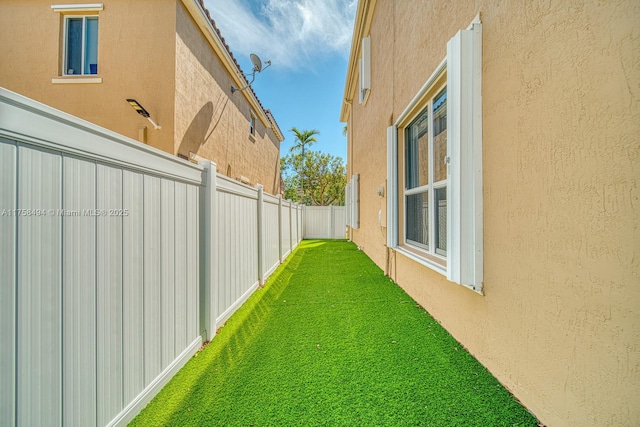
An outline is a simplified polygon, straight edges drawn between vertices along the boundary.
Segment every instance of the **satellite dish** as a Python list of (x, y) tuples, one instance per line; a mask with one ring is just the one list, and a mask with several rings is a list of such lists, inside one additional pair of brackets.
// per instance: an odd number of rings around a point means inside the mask
[(250, 56), (251, 61), (254, 66), (253, 71), (255, 71), (259, 73), (262, 71), (262, 62), (260, 58), (255, 54), (251, 53)]
[(264, 68), (261, 59), (255, 54), (251, 53), (250, 58), (253, 65), (254, 66), (252, 70), (251, 79), (245, 87), (241, 88), (236, 88), (232, 86), (231, 91), (232, 94), (237, 91), (241, 91), (249, 88), (255, 79), (256, 73), (259, 73), (270, 66), (271, 66), (271, 61), (269, 60), (265, 62), (266, 66)]

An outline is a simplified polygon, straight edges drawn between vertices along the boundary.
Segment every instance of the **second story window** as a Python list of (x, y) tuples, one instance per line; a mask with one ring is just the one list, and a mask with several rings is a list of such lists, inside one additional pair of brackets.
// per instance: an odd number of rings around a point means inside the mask
[(252, 112), (250, 115), (250, 134), (254, 136), (255, 136), (256, 124), (256, 117)]
[(63, 75), (96, 75), (98, 72), (98, 16), (67, 16), (65, 19), (64, 42)]

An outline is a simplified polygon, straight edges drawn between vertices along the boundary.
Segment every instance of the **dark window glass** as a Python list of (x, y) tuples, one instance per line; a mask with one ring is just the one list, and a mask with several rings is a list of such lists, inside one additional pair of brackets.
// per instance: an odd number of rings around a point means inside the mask
[(428, 247), (429, 241), (429, 233), (428, 226), (429, 220), (428, 197), (428, 193), (425, 192), (406, 196), (406, 238), (410, 241)]
[(428, 111), (424, 111), (407, 129), (406, 136), (406, 148), (405, 152), (406, 158), (406, 188), (410, 189), (429, 184), (429, 170), (428, 157), (429, 153), (428, 146)]
[(434, 234), (435, 242), (435, 249), (437, 254), (446, 255), (447, 245), (447, 190), (445, 186), (444, 188), (439, 188), (435, 190), (435, 199), (434, 204), (435, 210), (434, 214), (435, 226)]
[(82, 32), (83, 18), (71, 18), (67, 20), (66, 61), (66, 74), (75, 75), (82, 74)]

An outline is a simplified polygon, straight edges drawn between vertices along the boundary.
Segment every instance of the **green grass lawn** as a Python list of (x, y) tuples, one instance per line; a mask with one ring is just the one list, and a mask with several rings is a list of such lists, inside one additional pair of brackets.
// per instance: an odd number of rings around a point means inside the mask
[(258, 290), (230, 319), (211, 343), (183, 368), (130, 425), (138, 426), (527, 426), (537, 426), (537, 421), (510, 394), (423, 309), (392, 281), (354, 244), (343, 241), (304, 241), (269, 280), (264, 288)]

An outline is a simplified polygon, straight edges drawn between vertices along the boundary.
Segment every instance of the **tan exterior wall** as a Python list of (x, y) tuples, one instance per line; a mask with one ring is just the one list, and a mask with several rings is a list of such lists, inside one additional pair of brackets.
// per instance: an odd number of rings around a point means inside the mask
[[(98, 49), (98, 77), (102, 79), (102, 83), (52, 83), (52, 79), (61, 77), (63, 22), (62, 14), (52, 10), (51, 5), (69, 3), (37, 0), (9, 0), (0, 2), (0, 86), (19, 93), (137, 140), (141, 126), (147, 126), (147, 144), (171, 152), (173, 143), (175, 35), (175, 0), (113, 0), (105, 2), (104, 9), (99, 12)], [(134, 97), (148, 110), (155, 121), (163, 127), (156, 131), (147, 120), (135, 113), (125, 100)]]
[[(231, 94), (232, 78), (181, 0), (108, 0), (99, 12), (98, 49), (98, 74), (94, 76), (73, 76), (82, 81), (96, 77), (101, 79), (101, 83), (69, 83), (70, 78), (62, 76), (63, 14), (52, 10), (51, 5), (65, 2), (8, 0), (0, 2), (0, 86), (21, 94), (172, 154), (189, 156), (190, 151), (217, 163), (218, 171), (233, 178), (246, 177), (253, 184), (262, 184), (268, 193), (280, 194), (279, 140), (264, 113), (253, 107), (244, 91)], [(137, 114), (127, 102), (126, 98), (135, 98), (151, 115), (152, 119), (162, 127), (156, 131), (148, 120)], [(252, 110), (256, 118), (255, 136), (250, 136), (249, 123)], [(63, 80), (68, 83), (54, 83), (52, 79)]]
[[(637, 1), (524, 3), (519, 2), (461, 1), (388, 2), (378, 0), (371, 24), (371, 93), (365, 106), (359, 105), (356, 94), (349, 111), (348, 174), (360, 173), (360, 229), (351, 231), (352, 239), (438, 320), (544, 423), (550, 426), (640, 426), (640, 136), (640, 5)], [(483, 103), (484, 296), (447, 281), (445, 277), (385, 247), (386, 229), (378, 224), (378, 210), (385, 210), (386, 200), (376, 195), (375, 188), (386, 180), (386, 127), (393, 124), (446, 54), (446, 43), (460, 29), (465, 29), (479, 12), (483, 25)]]
[[(236, 179), (243, 175), (253, 184), (262, 184), (265, 191), (271, 194), (280, 194), (280, 185), (279, 142), (272, 129), (260, 119), (260, 115), (251, 106), (243, 91), (231, 94), (231, 86), (238, 86), (231, 78), (221, 61), (213, 52), (212, 48), (182, 4), (178, 1), (176, 47), (176, 100), (175, 153), (187, 156), (192, 152), (215, 162), (219, 172)], [(249, 121), (252, 111), (256, 118), (255, 135), (251, 135)]]

